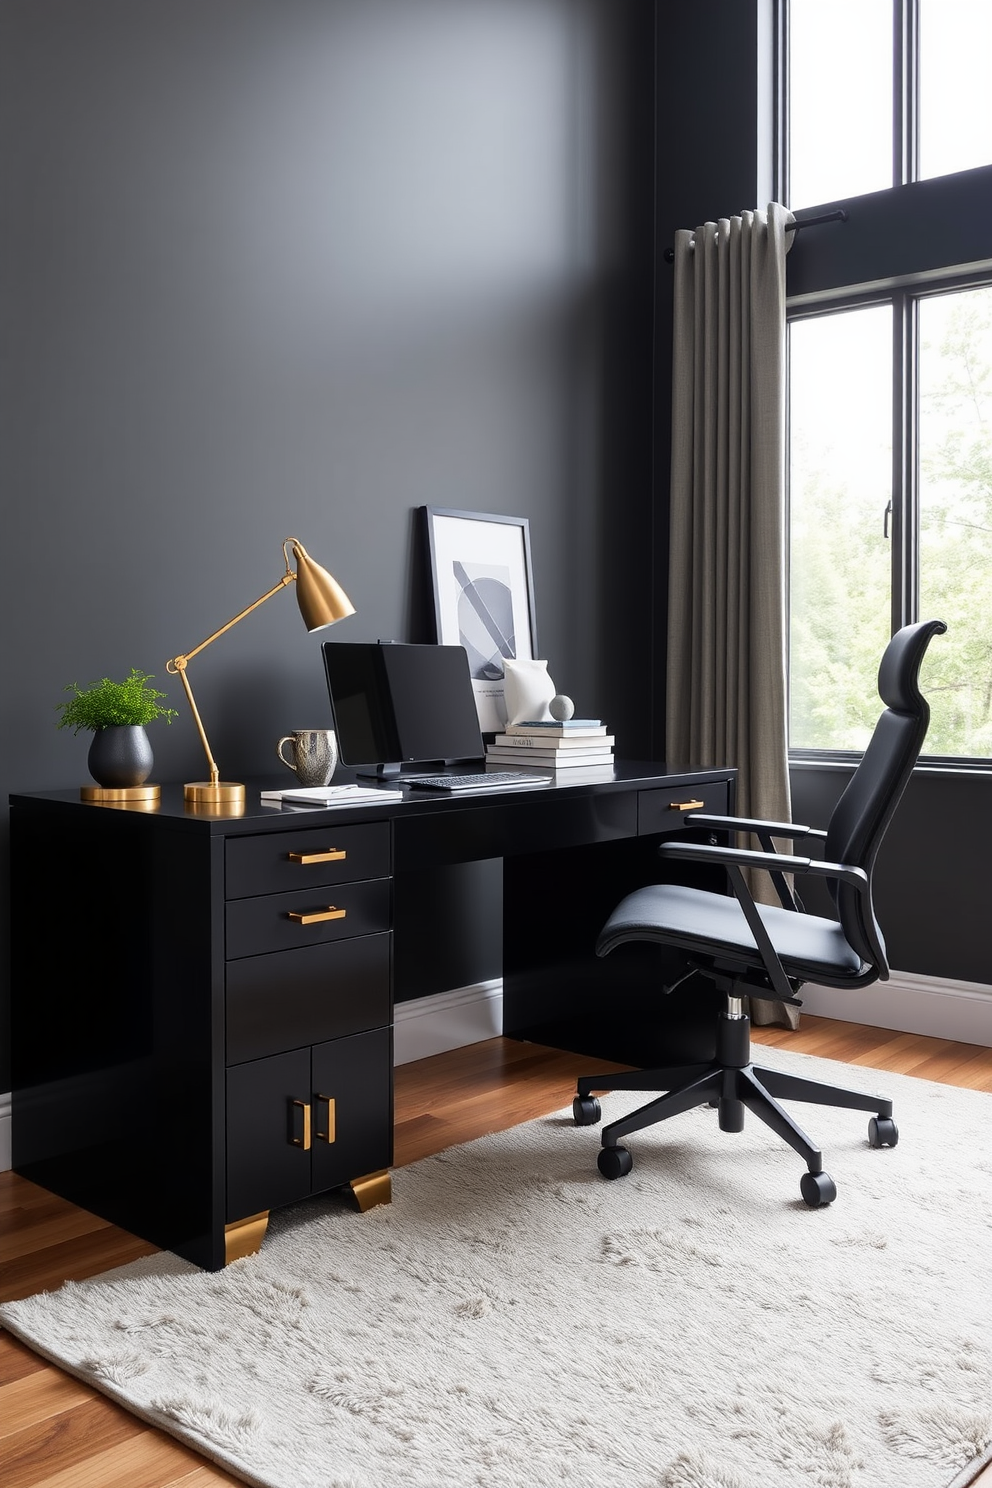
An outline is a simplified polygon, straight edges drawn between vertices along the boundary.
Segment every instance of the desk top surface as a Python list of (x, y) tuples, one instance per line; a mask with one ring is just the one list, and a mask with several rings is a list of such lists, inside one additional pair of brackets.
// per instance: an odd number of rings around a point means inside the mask
[[(349, 806), (318, 806), (261, 801), (260, 791), (293, 788), (287, 774), (246, 780), (246, 801), (243, 810), (207, 814), (184, 802), (182, 784), (162, 784), (160, 801), (140, 808), (81, 801), (78, 789), (10, 794), (11, 807), (22, 805), (62, 810), (127, 812), (145, 818), (152, 816), (172, 827), (225, 836), (273, 830), (319, 822), (331, 817), (339, 821), (383, 820), (439, 812), (454, 812), (496, 807), (525, 809), (536, 797), (580, 800), (591, 795), (732, 780), (737, 774), (733, 768), (694, 770), (658, 762), (615, 760), (612, 765), (562, 770), (552, 782), (501, 790), (490, 788), (451, 794), (413, 789), (383, 782), (384, 789), (403, 789), (403, 800), (388, 797), (380, 804), (373, 801)], [(335, 773), (334, 784), (353, 781), (354, 772), (341, 768)]]

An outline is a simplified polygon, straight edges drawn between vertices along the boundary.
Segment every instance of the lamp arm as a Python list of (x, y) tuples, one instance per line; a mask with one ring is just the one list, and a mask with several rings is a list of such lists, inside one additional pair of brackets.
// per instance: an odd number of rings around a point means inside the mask
[(183, 686), (208, 763), (210, 784), (215, 785), (219, 782), (219, 769), (214, 759), (186, 672), (188, 662), (266, 601), (296, 579), (296, 575), (289, 566), (285, 543), (284, 554), (287, 564), (286, 572), (274, 586), (217, 630), (189, 652), (180, 655), (166, 662), (166, 671), (171, 675), (178, 675)]
[(286, 586), (296, 580), (296, 575), (292, 570), (288, 569), (279, 582), (217, 630), (189, 652), (181, 655), (166, 663), (166, 669), (171, 675), (183, 670), (187, 662), (197, 655), (213, 642)]

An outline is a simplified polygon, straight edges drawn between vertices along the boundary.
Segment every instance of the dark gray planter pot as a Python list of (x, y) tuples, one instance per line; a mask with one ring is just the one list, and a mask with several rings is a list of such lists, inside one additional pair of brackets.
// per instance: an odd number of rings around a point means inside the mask
[(110, 788), (124, 788), (142, 785), (147, 779), (153, 766), (153, 753), (145, 728), (139, 725), (126, 726), (111, 726), (95, 731), (88, 755), (88, 767), (93, 778), (99, 785)]

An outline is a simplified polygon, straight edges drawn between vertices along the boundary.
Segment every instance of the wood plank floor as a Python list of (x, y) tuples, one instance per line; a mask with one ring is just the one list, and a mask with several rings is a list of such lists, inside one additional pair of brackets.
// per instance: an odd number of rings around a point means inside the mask
[[(240, 1482), (52, 1366), (6, 1334), (0, 1333), (0, 1478), (5, 1488), (213, 1488)], [(570, 1104), (576, 1073), (590, 1070), (589, 1058), (498, 1038), (396, 1069), (396, 1165), (401, 1165), (491, 1131), (503, 1129)], [(0, 1298), (9, 1299), (92, 1275), (151, 1252), (153, 1248), (7, 1171), (0, 1174)], [(800, 1030), (755, 1029), (754, 1041), (875, 1068), (992, 1092), (992, 1049), (804, 1016)], [(973, 1488), (992, 1488), (992, 1467), (974, 1481)]]

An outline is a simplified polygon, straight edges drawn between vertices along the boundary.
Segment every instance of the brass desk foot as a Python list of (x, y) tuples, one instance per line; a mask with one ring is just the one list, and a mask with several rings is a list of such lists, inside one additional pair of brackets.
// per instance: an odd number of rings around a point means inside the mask
[(269, 1219), (269, 1211), (267, 1210), (225, 1226), (225, 1264), (258, 1252), (265, 1236)]
[(351, 1180), (350, 1185), (359, 1209), (363, 1213), (376, 1205), (391, 1202), (391, 1178), (389, 1170), (381, 1170)]

